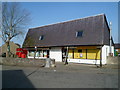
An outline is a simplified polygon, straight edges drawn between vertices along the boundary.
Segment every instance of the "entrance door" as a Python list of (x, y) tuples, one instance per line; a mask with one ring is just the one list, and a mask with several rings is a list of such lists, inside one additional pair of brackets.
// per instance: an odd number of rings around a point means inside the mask
[(49, 50), (43, 50), (43, 57), (45, 57), (49, 58)]
[(47, 50), (47, 58), (49, 58), (49, 50)]

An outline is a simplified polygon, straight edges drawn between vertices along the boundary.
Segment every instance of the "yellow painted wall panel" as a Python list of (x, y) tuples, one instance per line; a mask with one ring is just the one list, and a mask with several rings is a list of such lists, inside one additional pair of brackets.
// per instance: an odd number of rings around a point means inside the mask
[(96, 49), (94, 50), (87, 50), (87, 59), (100, 59), (100, 50)]
[[(78, 52), (78, 49), (74, 50), (74, 58), (77, 59), (86, 59), (86, 50), (82, 50), (82, 52)], [(83, 57), (80, 57), (81, 56)]]
[[(100, 59), (100, 50), (99, 49), (87, 49), (87, 59)], [(80, 49), (74, 49), (74, 59), (86, 59), (86, 49), (82, 49), (82, 52), (78, 52), (78, 50), (80, 50)], [(72, 49), (69, 49), (69, 51), (68, 51), (68, 58), (72, 59), (73, 58), (73, 50)], [(82, 54), (82, 55), (81, 54)], [(82, 56), (82, 57), (81, 57)]]
[(80, 56), (79, 55), (78, 50), (74, 50), (74, 57), (75, 59), (79, 59)]
[(73, 52), (74, 51), (70, 50), (68, 52), (68, 58), (73, 59)]
[(86, 50), (82, 50), (82, 53), (83, 57), (81, 58), (86, 59)]

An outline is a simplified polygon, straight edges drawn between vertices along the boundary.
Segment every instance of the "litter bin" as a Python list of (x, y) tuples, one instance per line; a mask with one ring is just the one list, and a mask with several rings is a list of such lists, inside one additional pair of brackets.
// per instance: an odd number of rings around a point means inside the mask
[(45, 67), (50, 67), (51, 65), (51, 59), (49, 58), (44, 59), (46, 60), (45, 63)]

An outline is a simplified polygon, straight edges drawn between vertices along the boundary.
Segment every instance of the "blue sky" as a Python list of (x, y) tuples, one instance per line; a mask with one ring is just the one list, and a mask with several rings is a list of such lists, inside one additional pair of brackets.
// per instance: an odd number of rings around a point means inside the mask
[[(31, 13), (31, 23), (30, 21), (29, 26), (26, 27), (25, 35), (26, 35), (28, 29), (31, 28), (38, 27), (44, 25), (51, 24), (59, 22), (71, 20), (81, 18), (95, 15), (103, 13), (105, 13), (108, 22), (112, 21), (112, 34), (114, 41), (114, 42), (118, 42), (118, 3), (116, 2), (20, 2), (21, 6), (27, 10)], [(22, 44), (24, 40), (25, 36), (23, 38), (19, 40), (18, 39), (13, 39), (13, 41), (17, 43)]]

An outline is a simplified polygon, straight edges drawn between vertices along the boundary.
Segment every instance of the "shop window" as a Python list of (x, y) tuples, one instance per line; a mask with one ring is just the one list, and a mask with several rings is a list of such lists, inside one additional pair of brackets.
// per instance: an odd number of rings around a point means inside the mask
[(47, 57), (47, 51), (45, 50), (43, 50), (43, 53), (44, 57)]
[(82, 53), (82, 49), (80, 49), (79, 48), (78, 53)]
[(87, 53), (87, 59), (92, 59), (96, 60), (100, 59), (100, 50), (98, 49), (91, 49), (89, 50), (88, 48)]
[(42, 57), (43, 57), (43, 51), (41, 49), (39, 52), (39, 56)]
[(34, 51), (29, 51), (29, 56), (35, 57), (34, 56)]

